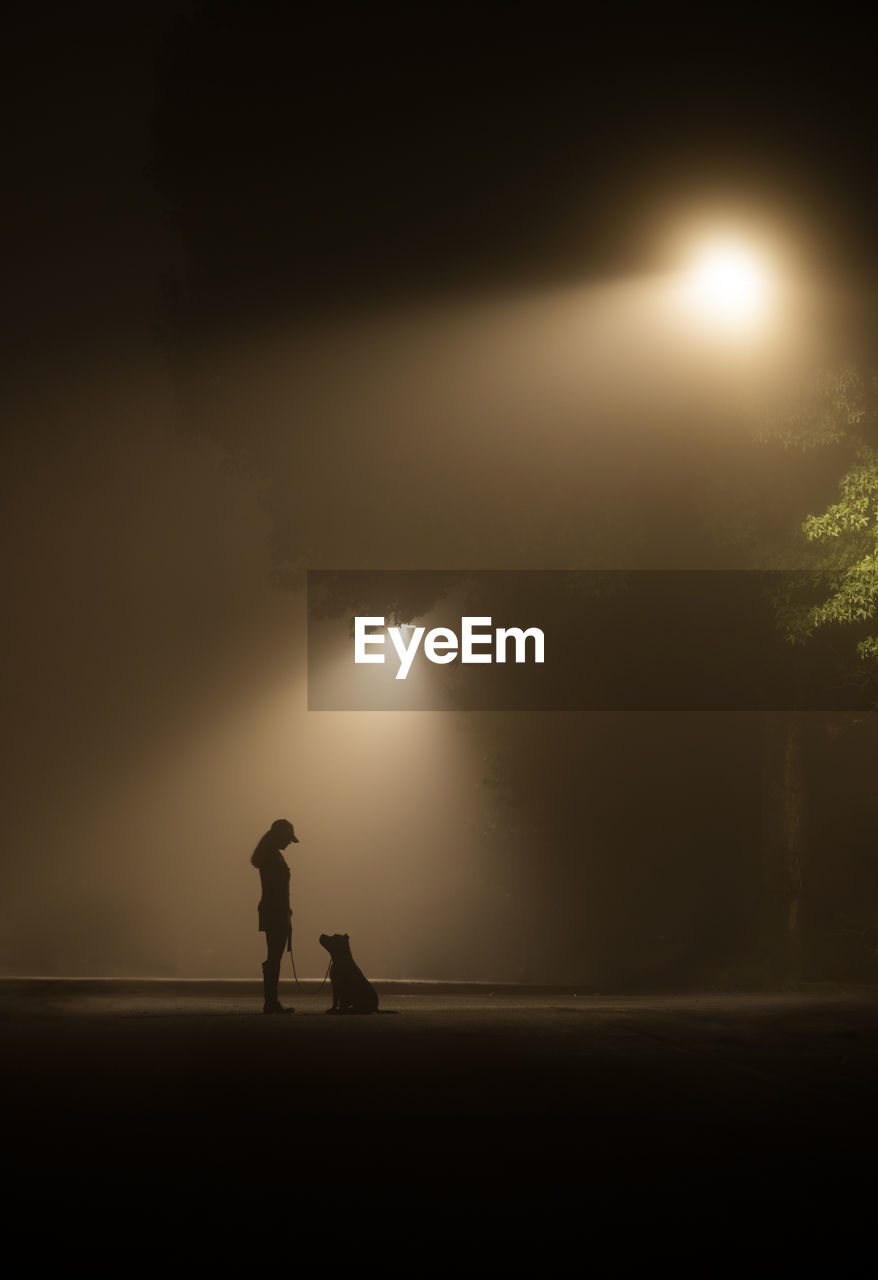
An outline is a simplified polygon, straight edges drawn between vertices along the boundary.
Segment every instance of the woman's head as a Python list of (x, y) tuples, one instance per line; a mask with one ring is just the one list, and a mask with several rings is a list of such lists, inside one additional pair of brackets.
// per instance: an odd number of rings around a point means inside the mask
[(273, 822), (271, 827), (269, 833), (277, 842), (277, 847), (283, 848), (287, 847), (289, 843), (299, 843), (298, 839), (295, 834), (293, 825), (289, 820), (281, 818)]
[(267, 855), (279, 852), (290, 844), (299, 842), (294, 830), (293, 824), (288, 819), (278, 819), (273, 822), (268, 832), (263, 835), (256, 847), (251, 857), (251, 863), (255, 866), (259, 866)]

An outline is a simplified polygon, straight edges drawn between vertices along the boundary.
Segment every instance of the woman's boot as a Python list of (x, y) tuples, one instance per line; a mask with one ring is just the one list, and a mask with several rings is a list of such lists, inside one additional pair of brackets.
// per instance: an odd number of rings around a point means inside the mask
[(277, 993), (279, 975), (278, 968), (269, 961), (262, 963), (264, 988), (264, 1001), (263, 1012), (267, 1014), (272, 1013), (293, 1013), (293, 1008), (286, 1008), (279, 1003)]

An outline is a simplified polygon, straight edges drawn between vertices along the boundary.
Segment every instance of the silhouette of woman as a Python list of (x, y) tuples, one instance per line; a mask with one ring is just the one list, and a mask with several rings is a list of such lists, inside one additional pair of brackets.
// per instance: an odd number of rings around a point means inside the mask
[(286, 819), (277, 819), (259, 841), (251, 857), (251, 863), (259, 869), (262, 891), (261, 899), (258, 905), (259, 931), (266, 933), (267, 959), (263, 964), (264, 990), (264, 1013), (293, 1013), (279, 1003), (277, 993), (281, 962), (285, 950), (291, 950), (291, 912), (289, 892), (290, 871), (281, 851), (291, 843), (298, 843), (292, 823)]

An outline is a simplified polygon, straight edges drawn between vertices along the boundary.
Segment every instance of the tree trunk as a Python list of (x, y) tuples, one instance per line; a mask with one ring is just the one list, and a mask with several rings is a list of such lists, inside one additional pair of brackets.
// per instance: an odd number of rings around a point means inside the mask
[(808, 719), (804, 713), (796, 711), (764, 712), (763, 795), (763, 846), (764, 904), (761, 953), (770, 976), (781, 981), (795, 981), (803, 976), (805, 963), (807, 831), (805, 756)]

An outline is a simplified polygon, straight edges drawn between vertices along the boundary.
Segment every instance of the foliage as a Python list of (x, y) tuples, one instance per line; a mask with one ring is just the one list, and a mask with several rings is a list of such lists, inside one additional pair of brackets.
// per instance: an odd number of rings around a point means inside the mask
[[(839, 482), (839, 500), (817, 514), (809, 514), (800, 526), (814, 552), (813, 565), (818, 572), (809, 585), (824, 598), (802, 601), (800, 584), (791, 579), (773, 592), (777, 620), (789, 642), (802, 644), (819, 628), (830, 625), (861, 625), (873, 622), (878, 612), (878, 453), (869, 440), (874, 425), (868, 406), (878, 387), (874, 374), (866, 378), (850, 364), (833, 373), (823, 373), (795, 405), (778, 414), (761, 416), (755, 432), (758, 441), (777, 441), (785, 447), (807, 451), (842, 443), (848, 447), (847, 469)], [(878, 664), (878, 635), (866, 635), (857, 643), (857, 655), (862, 662)]]
[(851, 364), (833, 373), (825, 372), (818, 375), (795, 403), (788, 403), (781, 409), (764, 410), (758, 415), (754, 435), (759, 443), (780, 442), (784, 447), (808, 451), (847, 439), (863, 425), (866, 413), (861, 376)]

